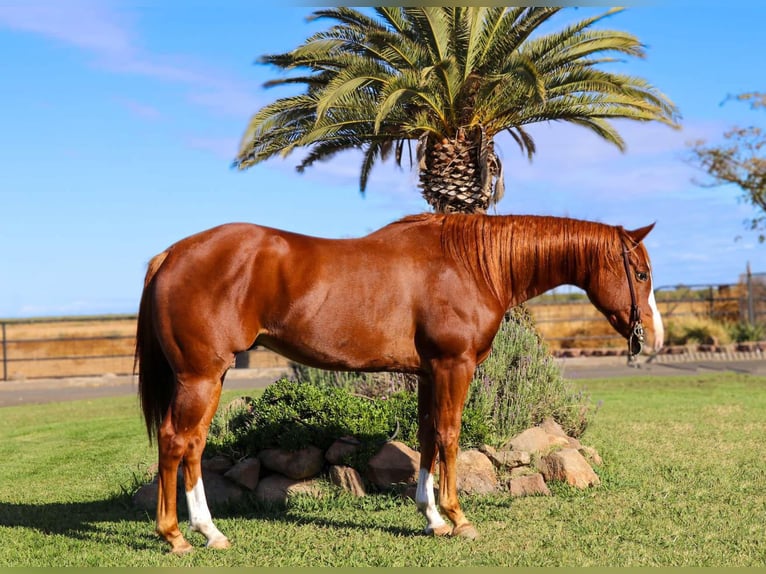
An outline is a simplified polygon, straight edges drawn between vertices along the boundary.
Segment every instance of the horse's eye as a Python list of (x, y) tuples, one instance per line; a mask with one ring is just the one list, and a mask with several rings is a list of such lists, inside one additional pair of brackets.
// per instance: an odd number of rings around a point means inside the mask
[(639, 271), (637, 273), (636, 271), (636, 276), (637, 280), (642, 282), (647, 280), (648, 278), (648, 273)]

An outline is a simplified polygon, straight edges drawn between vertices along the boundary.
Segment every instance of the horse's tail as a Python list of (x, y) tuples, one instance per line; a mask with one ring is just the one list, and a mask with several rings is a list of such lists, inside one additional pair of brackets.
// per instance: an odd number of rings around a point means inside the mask
[(175, 379), (173, 371), (162, 348), (156, 332), (154, 314), (153, 279), (169, 253), (165, 251), (152, 259), (149, 263), (139, 309), (137, 324), (134, 372), (138, 372), (138, 392), (150, 442), (157, 436), (163, 419), (170, 405), (175, 385)]

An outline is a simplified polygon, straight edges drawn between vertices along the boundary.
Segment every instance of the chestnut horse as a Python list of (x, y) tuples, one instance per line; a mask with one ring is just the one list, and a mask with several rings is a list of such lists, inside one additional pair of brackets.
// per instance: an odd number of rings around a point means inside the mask
[[(209, 547), (228, 548), (229, 541), (214, 525), (205, 499), (200, 463), (209, 425), (218, 405), (224, 377), (236, 354), (258, 344), (297, 362), (326, 369), (405, 372), (419, 375), (418, 400), (420, 459), (416, 504), (425, 517), (427, 534), (475, 537), (478, 533), (460, 509), (456, 488), (456, 460), (463, 406), (475, 368), (488, 354), (506, 310), (561, 284), (580, 286), (618, 332), (629, 340), (632, 354), (639, 351), (644, 338), (641, 316), (648, 317), (646, 330), (655, 351), (662, 345), (662, 322), (654, 301), (649, 256), (641, 242), (654, 225), (632, 231), (597, 223), (555, 217), (421, 214), (405, 218), (359, 239), (322, 239), (245, 223), (226, 224), (185, 238), (150, 260), (138, 316), (136, 357), (139, 379), (139, 394), (150, 440), (157, 437), (159, 456), (159, 489), (156, 530), (179, 554), (192, 549), (179, 530), (176, 501), (177, 471), (181, 460), (191, 529), (203, 533)], [(433, 476), (438, 456), (440, 477), (437, 509)], [(453, 525), (442, 519), (440, 508)]]

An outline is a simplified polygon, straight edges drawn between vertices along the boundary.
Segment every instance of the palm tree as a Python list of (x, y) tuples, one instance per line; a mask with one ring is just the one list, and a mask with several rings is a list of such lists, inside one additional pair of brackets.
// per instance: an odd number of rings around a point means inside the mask
[[(333, 26), (308, 38), (300, 47), (283, 54), (263, 56), (262, 62), (297, 73), (268, 82), (269, 86), (295, 84), (306, 85), (303, 94), (278, 99), (255, 113), (246, 130), (234, 165), (242, 170), (278, 154), (285, 156), (300, 146), (309, 150), (296, 168), (300, 171), (343, 150), (361, 149), (360, 190), (364, 192), (372, 166), (393, 154), (400, 166), (406, 151), (412, 164), (417, 161), (422, 196), (437, 211), (480, 212), (503, 197), (503, 167), (494, 149), (494, 137), (506, 130), (531, 160), (537, 147), (524, 126), (541, 121), (560, 120), (582, 125), (623, 150), (625, 143), (609, 120), (617, 118), (660, 122), (676, 127), (677, 110), (671, 101), (642, 78), (603, 71), (599, 65), (618, 61), (618, 56), (644, 57), (640, 40), (625, 32), (590, 28), (597, 22), (620, 10), (616, 8), (545, 35), (538, 29), (562, 8), (550, 7), (435, 7), (431, 8), (375, 7), (375, 17), (350, 8), (341, 7), (316, 11), (311, 18), (335, 21)], [(416, 142), (416, 154), (413, 158), (411, 142)]]

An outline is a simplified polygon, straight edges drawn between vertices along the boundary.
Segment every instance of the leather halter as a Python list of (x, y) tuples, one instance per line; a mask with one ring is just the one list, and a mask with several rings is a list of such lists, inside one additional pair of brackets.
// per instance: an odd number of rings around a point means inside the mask
[(638, 306), (629, 260), (629, 251), (625, 243), (622, 242), (623, 249), (622, 253), (625, 270), (627, 277), (631, 299), (630, 318), (630, 333), (628, 339), (628, 364), (633, 364), (635, 361), (635, 357), (641, 353), (645, 341), (644, 330), (641, 320), (639, 307)]

